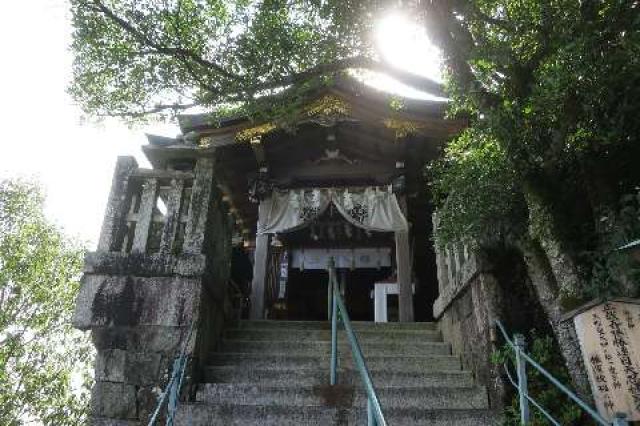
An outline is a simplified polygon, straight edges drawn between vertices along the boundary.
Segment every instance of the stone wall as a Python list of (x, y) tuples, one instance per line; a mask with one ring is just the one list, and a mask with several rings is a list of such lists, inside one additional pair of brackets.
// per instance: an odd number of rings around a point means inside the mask
[(502, 295), (499, 284), (488, 261), (477, 253), (473, 253), (464, 245), (451, 245), (443, 249), (436, 248), (436, 254), (440, 294), (434, 305), (434, 316), (446, 341), (451, 343), (453, 352), (461, 357), (464, 368), (473, 371), (478, 384), (486, 386), (489, 392), (490, 404), (492, 408), (501, 408), (504, 397), (504, 385), (497, 367), (491, 363), (491, 355), (495, 348), (495, 332), (493, 325), (495, 319), (499, 319)]
[(548, 316), (541, 305), (530, 275), (531, 271), (521, 252), (515, 248), (497, 247), (471, 250), (463, 244), (450, 244), (445, 247), (436, 247), (439, 297), (434, 304), (434, 316), (445, 339), (451, 343), (454, 353), (460, 355), (463, 365), (474, 372), (478, 383), (488, 387), (491, 407), (498, 409), (506, 402), (505, 397), (511, 390), (511, 384), (506, 381), (501, 367), (491, 363), (491, 354), (505, 343), (494, 325), (496, 320), (500, 320), (508, 332), (530, 334), (534, 329), (538, 335), (553, 335)]
[(93, 424), (106, 425), (144, 424), (157, 403), (158, 398), (170, 375), (173, 361), (180, 352), (193, 324), (194, 330), (187, 347), (190, 358), (185, 395), (191, 393), (190, 382), (198, 379), (202, 358), (214, 348), (226, 314), (227, 300), (226, 284), (228, 279), (231, 247), (231, 222), (214, 181), (213, 158), (200, 158), (192, 172), (139, 169), (133, 157), (119, 157), (97, 251), (86, 255), (84, 273), (73, 322), (75, 327), (90, 331), (97, 351), (91, 412)]

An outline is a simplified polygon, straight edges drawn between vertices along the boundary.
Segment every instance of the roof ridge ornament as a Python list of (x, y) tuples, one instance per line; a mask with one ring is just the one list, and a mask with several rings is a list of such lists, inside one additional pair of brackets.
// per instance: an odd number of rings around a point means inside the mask
[(333, 148), (326, 148), (324, 151), (325, 155), (313, 161), (313, 164), (318, 164), (328, 162), (344, 162), (350, 165), (357, 164), (359, 160), (355, 159), (352, 159), (341, 153), (339, 148), (331, 149)]

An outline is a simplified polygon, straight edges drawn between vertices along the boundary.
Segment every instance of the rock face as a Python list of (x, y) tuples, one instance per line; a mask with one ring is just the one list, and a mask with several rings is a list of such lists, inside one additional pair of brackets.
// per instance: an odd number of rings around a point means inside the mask
[[(199, 374), (201, 353), (208, 353), (215, 342), (226, 314), (226, 285), (229, 271), (231, 226), (213, 179), (213, 162), (211, 158), (198, 158), (193, 172), (139, 169), (132, 157), (120, 157), (115, 172), (97, 251), (86, 255), (82, 282), (73, 321), (75, 327), (90, 331), (97, 351), (95, 366), (95, 384), (92, 395), (92, 423), (103, 425), (138, 424), (145, 423), (169, 377), (173, 361), (185, 344), (190, 358), (188, 377)], [(184, 342), (193, 324), (194, 332), (190, 342)], [(210, 236), (215, 234), (215, 243), (206, 244)], [(166, 207), (165, 212), (160, 209), (160, 201)]]
[[(181, 404), (176, 422), (181, 425), (366, 425), (366, 399), (344, 332), (340, 332), (338, 386), (328, 387), (330, 354), (330, 324), (325, 322), (242, 321), (235, 327), (226, 329), (221, 349), (210, 356), (203, 381), (197, 386), (196, 401)], [(444, 343), (434, 323), (354, 323), (355, 327), (388, 423), (394, 425), (432, 424), (437, 425), (498, 425), (498, 416), (490, 410), (486, 387), (476, 385), (470, 371), (461, 369), (460, 359), (452, 355), (450, 344)]]

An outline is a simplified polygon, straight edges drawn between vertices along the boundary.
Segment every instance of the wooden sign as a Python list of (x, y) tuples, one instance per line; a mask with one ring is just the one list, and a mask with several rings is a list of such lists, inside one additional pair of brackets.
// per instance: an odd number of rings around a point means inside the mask
[(588, 308), (573, 317), (590, 383), (598, 411), (607, 420), (612, 421), (616, 412), (627, 413), (627, 420), (634, 421), (640, 420), (640, 301), (630, 300), (626, 301), (609, 301)]

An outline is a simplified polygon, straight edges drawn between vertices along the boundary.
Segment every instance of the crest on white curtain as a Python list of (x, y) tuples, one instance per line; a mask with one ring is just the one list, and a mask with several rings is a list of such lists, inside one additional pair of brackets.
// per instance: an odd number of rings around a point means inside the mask
[(305, 226), (317, 219), (332, 203), (343, 217), (354, 226), (373, 231), (394, 232), (407, 231), (408, 227), (407, 222), (398, 204), (397, 198), (390, 188), (369, 187), (360, 191), (356, 191), (347, 189), (321, 188), (280, 191), (274, 190), (271, 196), (260, 203), (259, 210), (258, 234), (288, 232)]

